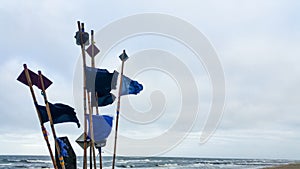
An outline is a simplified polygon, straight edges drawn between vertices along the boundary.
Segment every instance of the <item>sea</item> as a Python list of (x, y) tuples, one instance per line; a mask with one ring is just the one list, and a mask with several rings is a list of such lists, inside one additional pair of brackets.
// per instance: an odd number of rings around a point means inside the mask
[[(272, 166), (276, 166), (296, 162), (291, 160), (257, 159), (231, 159), (209, 158), (189, 158), (167, 157), (118, 157), (116, 161), (116, 168), (119, 169), (125, 168), (144, 169), (258, 169)], [(49, 156), (14, 156), (0, 155), (0, 169), (52, 169), (53, 167), (51, 160)], [(103, 160), (103, 169), (107, 169), (111, 168), (112, 162), (112, 158), (104, 156), (102, 162)], [(81, 169), (83, 165), (82, 157), (77, 157), (77, 168)], [(99, 168), (99, 157), (97, 157), (97, 168)]]

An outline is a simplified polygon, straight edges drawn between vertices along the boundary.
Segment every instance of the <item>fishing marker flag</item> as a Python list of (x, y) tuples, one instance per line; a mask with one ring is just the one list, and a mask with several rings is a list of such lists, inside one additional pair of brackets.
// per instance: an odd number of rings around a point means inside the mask
[(76, 39), (76, 44), (79, 45), (89, 45), (89, 34), (87, 32), (81, 31), (77, 31), (75, 34), (74, 38)]
[[(93, 124), (94, 140), (97, 146), (98, 145), (104, 145), (106, 144), (102, 144), (106, 142), (106, 140), (110, 134), (112, 129), (113, 117), (106, 115), (92, 115)], [(89, 115), (86, 115), (86, 117), (89, 123)], [(90, 132), (89, 130), (88, 136), (90, 137)]]
[(95, 57), (100, 51), (97, 46), (93, 43), (86, 49), (86, 51), (90, 57)]
[[(110, 93), (112, 89), (116, 89), (117, 83), (117, 81), (119, 74), (116, 70), (112, 73), (105, 69), (101, 69), (89, 67), (86, 67), (86, 76), (87, 84), (86, 82), (87, 90), (90, 92), (94, 91), (97, 93), (98, 97), (98, 106), (105, 106), (113, 103), (116, 97), (111, 93)], [(122, 88), (121, 95), (136, 94), (143, 90), (143, 85), (123, 75), (122, 78)], [(95, 106), (94, 103), (93, 106)]]
[[(80, 125), (79, 121), (76, 116), (76, 114), (73, 108), (67, 105), (60, 103), (53, 104), (49, 103), (49, 105), (53, 121), (54, 124), (69, 122), (76, 122), (79, 129)], [(46, 106), (36, 105), (41, 115), (42, 121), (44, 123), (49, 121), (46, 109)]]
[(123, 52), (119, 57), (121, 60), (122, 61), (124, 62), (129, 58), (124, 49)]
[[(30, 70), (31, 69), (27, 69), (32, 83), (32, 85), (38, 86), (37, 87), (42, 90), (42, 87), (41, 82), (39, 76), (40, 75), (38, 75)], [(29, 85), (26, 78), (25, 70), (24, 69), (17, 79), (19, 81), (24, 84), (28, 86)], [(51, 82), (47, 77), (43, 76), (43, 78), (45, 89), (46, 89), (52, 84), (52, 80)]]
[[(76, 141), (83, 150), (84, 148), (84, 133), (82, 133), (76, 140)], [(87, 143), (86, 147), (87, 145), (87, 149), (89, 147), (90, 143), (90, 139), (87, 135), (86, 141)]]
[[(116, 89), (117, 81), (117, 75), (119, 75), (114, 72), (115, 73), (110, 73), (108, 70), (104, 69), (99, 69), (90, 67), (86, 67), (86, 86), (88, 91), (91, 92), (96, 92), (98, 97), (98, 106), (105, 106), (113, 103), (115, 99), (114, 95), (110, 93), (112, 89)], [(96, 106), (93, 101), (92, 99), (93, 106)]]
[(116, 89), (117, 81), (117, 76), (115, 75), (115, 71), (114, 73), (110, 73), (107, 69), (99, 69), (90, 67), (86, 67), (86, 85), (87, 89), (89, 92), (94, 91), (98, 93), (98, 96), (103, 96), (109, 94), (112, 89)]
[(138, 83), (138, 82), (131, 79), (123, 75), (122, 78), (122, 88), (121, 95), (135, 94), (136, 96), (141, 90), (142, 92), (143, 88), (142, 84)]

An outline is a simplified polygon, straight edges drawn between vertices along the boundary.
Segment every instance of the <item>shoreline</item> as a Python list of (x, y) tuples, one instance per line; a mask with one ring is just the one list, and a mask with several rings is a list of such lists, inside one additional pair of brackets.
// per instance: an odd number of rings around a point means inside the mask
[(268, 167), (262, 169), (300, 169), (300, 163), (293, 163), (289, 164), (278, 166)]

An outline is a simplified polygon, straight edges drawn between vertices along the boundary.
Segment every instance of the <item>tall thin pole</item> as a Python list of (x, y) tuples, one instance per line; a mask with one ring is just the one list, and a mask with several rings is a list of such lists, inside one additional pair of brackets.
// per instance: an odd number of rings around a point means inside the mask
[(90, 99), (91, 101), (90, 96), (91, 98), (90, 93), (88, 93), (88, 98), (89, 114), (89, 119), (90, 121), (89, 126), (91, 138), (90, 145), (90, 168), (92, 168), (92, 163), (94, 163), (94, 168), (96, 169), (96, 160), (95, 156), (94, 141), (93, 125), (92, 115), (92, 113), (93, 115), (91, 102)]
[[(98, 100), (98, 95), (95, 91), (94, 95), (96, 104), (96, 114), (99, 115)], [(93, 68), (95, 68), (95, 62), (94, 49), (94, 45), (92, 48), (92, 57), (93, 55), (91, 62)], [(102, 167), (102, 151), (100, 146), (99, 151), (99, 157), (100, 169), (102, 169), (103, 165)], [(94, 36), (92, 36), (92, 43), (94, 43)], [(92, 95), (93, 97), (93, 94)]]
[(103, 166), (102, 161), (102, 148), (101, 147), (97, 150), (99, 150), (99, 155), (100, 165), (100, 169), (102, 169)]
[(83, 169), (87, 169), (87, 125), (86, 116), (87, 112), (86, 97), (86, 64), (85, 47), (83, 43), (82, 33), (84, 32), (84, 26), (83, 22), (80, 26), (80, 21), (78, 21), (77, 24), (78, 24), (78, 28), (80, 35), (81, 43), (81, 47), (83, 63), (83, 97), (84, 115), (84, 148), (83, 165)]
[[(102, 151), (101, 146), (99, 149), (98, 147), (99, 153), (99, 157), (100, 169), (102, 169), (103, 165), (102, 164)], [(96, 104), (96, 114), (99, 115), (98, 104), (98, 95), (96, 92), (95, 94), (96, 100), (95, 98)]]
[[(121, 94), (122, 88), (122, 84), (124, 65), (125, 60), (122, 60), (122, 65), (121, 69), (120, 82), (118, 97), (117, 107), (116, 114), (117, 112), (116, 122), (115, 133), (114, 148), (113, 160), (112, 165), (112, 169), (116, 168), (115, 167), (116, 150), (117, 146), (117, 140), (118, 128), (119, 116), (120, 108)], [(123, 54), (125, 54), (125, 51), (123, 51)]]
[[(89, 110), (90, 126), (91, 140), (90, 145), (91, 143), (90, 148), (92, 152), (94, 167), (94, 169), (96, 169), (96, 158), (94, 146), (95, 146), (94, 142), (94, 138), (93, 123), (92, 114), (93, 116), (93, 108), (90, 102), (90, 98), (93, 97), (95, 98), (95, 93), (93, 90), (91, 93), (91, 96), (88, 96), (89, 102)], [(91, 30), (91, 37), (92, 53), (91, 66), (94, 67), (95, 67), (94, 58), (95, 57), (94, 54), (94, 32), (95, 31)]]
[(43, 77), (41, 71), (38, 71), (40, 81), (42, 88), (43, 96), (46, 107), (46, 109), (48, 116), (50, 124), (52, 131), (53, 136), (55, 140), (55, 145), (58, 155), (61, 167), (63, 168), (61, 169), (65, 169), (65, 166), (63, 157), (60, 152), (60, 148), (58, 143), (56, 134), (54, 126), (52, 117), (49, 105), (47, 98), (47, 97), (44, 84)]
[(42, 119), (39, 109), (37, 107), (37, 102), (34, 91), (32, 85), (33, 87), (31, 80), (30, 73), (29, 75), (28, 69), (26, 64), (23, 65), (24, 69), (26, 78), (28, 85), (30, 89), (31, 95), (32, 96), (36, 111), (38, 116), (42, 131), (44, 138), (44, 139), (46, 142), (47, 146), (52, 162), (55, 169), (58, 169), (57, 164), (56, 166), (55, 158), (54, 158), (52, 150), (48, 139), (46, 128), (45, 129), (44, 125), (42, 121)]

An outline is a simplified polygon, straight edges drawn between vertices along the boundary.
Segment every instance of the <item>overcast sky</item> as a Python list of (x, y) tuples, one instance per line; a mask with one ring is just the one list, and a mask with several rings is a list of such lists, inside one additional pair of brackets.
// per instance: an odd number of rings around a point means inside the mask
[[(129, 54), (136, 55), (143, 49), (158, 48), (173, 52), (185, 63), (194, 76), (199, 94), (199, 112), (197, 120), (193, 128), (182, 142), (162, 155), (169, 156), (260, 158), (275, 158), (300, 159), (300, 117), (299, 112), (300, 89), (300, 69), (299, 65), (300, 43), (300, 2), (295, 0), (262, 1), (256, 0), (240, 1), (236, 0), (216, 1), (181, 1), (177, 0), (131, 1), (72, 1), (46, 0), (42, 1), (26, 0), (15, 1), (3, 0), (0, 6), (1, 36), (0, 47), (1, 51), (0, 74), (1, 79), (0, 88), (0, 154), (48, 154), (41, 132), (29, 90), (26, 86), (16, 81), (17, 77), (23, 69), (22, 66), (25, 62), (32, 71), (40, 70), (55, 83), (47, 90), (50, 101), (64, 103), (75, 107), (82, 124), (82, 113), (79, 104), (76, 92), (76, 79), (78, 68), (77, 63), (80, 59), (80, 48), (76, 45), (73, 37), (77, 28), (76, 21), (80, 20), (86, 23), (87, 30), (93, 29), (97, 32), (109, 24), (122, 18), (137, 14), (148, 13), (161, 13), (177, 17), (191, 24), (204, 34), (215, 48), (224, 71), (226, 84), (226, 101), (222, 119), (214, 135), (205, 144), (199, 144), (200, 136), (210, 109), (211, 99), (211, 85), (204, 67), (201, 63), (195, 63), (191, 53), (192, 60), (181, 54), (188, 50), (168, 38), (153, 36), (144, 36), (132, 38), (117, 45), (104, 60), (102, 65), (111, 71), (121, 66), (117, 57), (125, 47)], [(171, 113), (178, 108), (180, 100), (176, 93), (180, 92), (172, 82), (172, 78), (156, 71), (137, 75), (136, 79), (143, 83), (145, 89), (140, 96), (129, 96), (131, 104), (141, 111), (150, 107), (149, 97), (152, 92), (158, 89), (165, 92), (166, 112), (159, 119), (148, 124), (129, 123), (123, 116), (120, 122), (120, 131), (129, 137), (141, 138), (154, 136), (167, 130), (175, 118)], [(77, 129), (74, 123), (55, 125), (59, 136), (68, 136), (77, 154), (82, 155), (81, 149), (74, 141), (82, 132), (82, 128)], [(115, 104), (104, 110), (109, 114), (114, 114)], [(157, 85), (158, 78), (166, 80), (164, 84)], [(177, 47), (173, 50), (167, 45), (172, 43)], [(36, 89), (36, 93), (41, 101), (40, 92)], [(102, 41), (96, 42), (100, 49)], [(104, 154), (109, 156), (109, 151)]]

